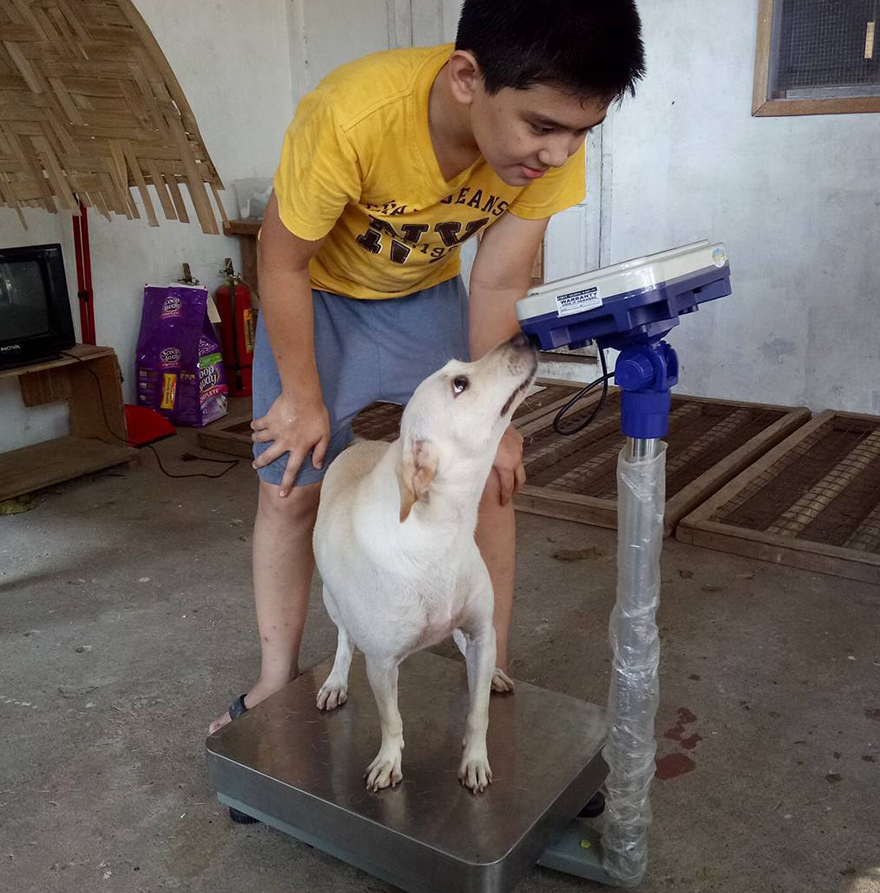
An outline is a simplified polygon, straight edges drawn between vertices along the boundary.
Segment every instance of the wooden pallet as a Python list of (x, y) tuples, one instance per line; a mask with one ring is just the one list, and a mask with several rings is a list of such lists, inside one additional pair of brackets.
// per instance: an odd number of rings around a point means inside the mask
[[(680, 519), (797, 428), (809, 420), (808, 409), (673, 395), (668, 437), (665, 536), (670, 535)], [(616, 468), (618, 456), (626, 440), (620, 432), (620, 390), (610, 387), (606, 404), (596, 420), (581, 433), (567, 438), (553, 431), (554, 414), (547, 414), (522, 427), (527, 483), (514, 500), (517, 510), (611, 528), (617, 528)], [(568, 429), (591, 413), (599, 397), (596, 393), (577, 405), (575, 412), (564, 420), (563, 426)]]
[(880, 583), (880, 417), (827, 410), (784, 440), (681, 521), (676, 534), (680, 540), (710, 548), (856, 580)]
[[(248, 458), (252, 458), (252, 448), (250, 420), (239, 417), (234, 419), (226, 419), (201, 429), (197, 436), (201, 447)], [(536, 384), (532, 393), (514, 413), (514, 424), (520, 427), (560, 408), (580, 388), (568, 382), (551, 379), (540, 379)], [(394, 440), (398, 436), (402, 407), (396, 404), (377, 402), (363, 410), (352, 422), (355, 436), (370, 440)]]

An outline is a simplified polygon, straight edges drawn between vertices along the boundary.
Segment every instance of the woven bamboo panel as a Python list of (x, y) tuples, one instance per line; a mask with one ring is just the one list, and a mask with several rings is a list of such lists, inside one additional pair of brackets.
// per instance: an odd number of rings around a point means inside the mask
[(5, 0), (0, 6), (0, 206), (15, 207), (23, 224), (22, 207), (38, 206), (53, 213), (60, 208), (78, 214), (78, 200), (108, 218), (113, 214), (141, 217), (130, 188), (137, 188), (149, 225), (158, 226), (158, 216), (148, 186), (154, 187), (159, 206), (167, 219), (190, 222), (180, 188), (187, 188), (200, 224), (206, 234), (220, 232), (207, 189), (213, 194), (221, 220), (227, 219), (216, 190), (224, 188), (202, 139), (191, 109), (165, 56), (131, 0)]
[[(681, 518), (791, 432), (809, 420), (808, 409), (673, 395), (667, 438), (665, 535), (670, 535)], [(618, 456), (626, 441), (620, 430), (620, 390), (611, 387), (604, 408), (592, 424), (574, 436), (562, 436), (553, 429), (554, 413), (549, 413), (522, 428), (527, 482), (515, 499), (517, 510), (611, 528), (617, 525), (617, 497), (616, 474)], [(575, 411), (562, 422), (568, 430), (592, 413), (598, 394), (578, 404)]]
[(829, 411), (821, 414), (783, 441), (752, 467), (737, 477), (703, 505), (683, 519), (676, 533), (678, 539), (716, 549), (857, 580), (880, 583), (880, 417)]

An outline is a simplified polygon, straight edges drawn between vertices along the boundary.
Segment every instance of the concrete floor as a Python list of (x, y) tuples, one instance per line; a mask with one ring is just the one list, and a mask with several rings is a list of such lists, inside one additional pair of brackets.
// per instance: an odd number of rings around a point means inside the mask
[[(217, 481), (165, 478), (147, 453), (139, 470), (104, 473), (44, 491), (32, 511), (0, 520), (0, 890), (129, 893), (175, 889), (216, 893), (369, 890), (392, 888), (264, 826), (233, 826), (206, 783), (204, 740), (207, 723), (255, 678), (259, 653), (251, 600), (250, 544), (256, 485), (247, 461)], [(661, 704), (657, 719), (658, 759), (674, 777), (654, 782), (651, 865), (644, 892), (880, 893), (880, 588), (706, 551), (668, 540), (663, 557)], [(512, 636), (513, 676), (604, 704), (610, 663), (606, 629), (615, 584), (614, 532), (520, 514), (518, 579)], [(314, 598), (301, 663), (309, 666), (333, 652), (335, 633), (318, 597)], [(517, 887), (517, 893), (602, 889), (538, 868)], [(171, 471), (217, 471), (179, 458), (193, 443), (191, 431), (159, 445)], [(597, 546), (595, 558), (560, 562), (556, 552)]]

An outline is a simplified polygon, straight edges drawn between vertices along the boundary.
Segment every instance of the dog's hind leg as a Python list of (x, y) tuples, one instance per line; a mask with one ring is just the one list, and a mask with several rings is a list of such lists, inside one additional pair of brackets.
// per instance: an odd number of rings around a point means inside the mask
[(331, 710), (345, 703), (347, 699), (347, 683), (353, 652), (353, 643), (339, 616), (334, 602), (325, 588), (324, 593), (324, 599), (328, 612), (338, 629), (338, 638), (336, 655), (333, 666), (329, 675), (319, 691), (316, 699), (317, 707), (323, 710)]
[(464, 634), (467, 644), (466, 657), (470, 704), (463, 744), (464, 750), (458, 774), (461, 783), (476, 793), (481, 792), (491, 783), (492, 775), (488, 759), (486, 740), (488, 725), (489, 703), (496, 652), (495, 633), (490, 616), (473, 635)]
[(366, 659), (367, 673), (376, 701), (380, 717), (382, 740), (379, 752), (367, 768), (365, 773), (366, 785), (369, 790), (376, 791), (389, 787), (395, 787), (402, 779), (401, 763), (404, 744), (402, 721), (398, 707), (398, 662), (396, 658), (372, 658), (367, 654)]

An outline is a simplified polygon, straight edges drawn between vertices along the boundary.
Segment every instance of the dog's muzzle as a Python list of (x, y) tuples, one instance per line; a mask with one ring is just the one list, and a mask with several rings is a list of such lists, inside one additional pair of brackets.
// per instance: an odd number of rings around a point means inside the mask
[(525, 365), (527, 369), (524, 379), (512, 392), (501, 409), (500, 416), (505, 416), (510, 410), (517, 397), (525, 392), (534, 380), (538, 366), (538, 354), (526, 336), (520, 332), (509, 340), (505, 346), (515, 354), (511, 361), (511, 371), (514, 371), (514, 366)]

